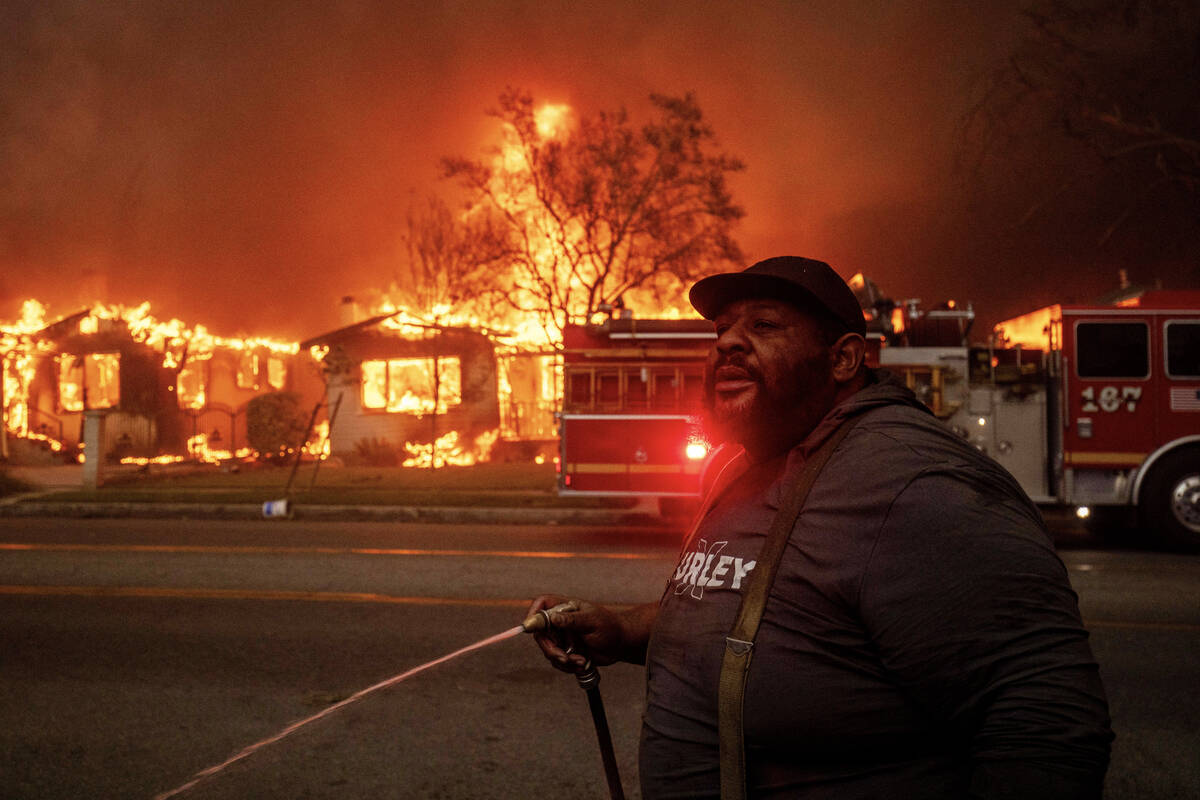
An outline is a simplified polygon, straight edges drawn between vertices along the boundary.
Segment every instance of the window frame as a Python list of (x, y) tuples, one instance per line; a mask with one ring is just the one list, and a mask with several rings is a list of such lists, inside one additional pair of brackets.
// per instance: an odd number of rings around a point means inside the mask
[[(56, 405), (65, 413), (81, 413), (94, 410), (120, 410), (122, 395), (122, 380), (121, 371), (122, 353), (118, 350), (88, 352), (80, 354), (66, 353), (59, 357), (72, 359), (70, 368), (64, 368), (63, 362), (59, 360), (56, 390)], [(94, 392), (89, 392), (89, 388), (95, 388), (89, 380), (89, 374), (98, 369), (100, 359), (112, 359), (115, 363), (116, 397), (114, 401), (104, 405), (97, 404), (94, 399)], [(78, 408), (64, 402), (63, 393), (63, 374), (75, 371), (80, 370), (80, 380), (78, 384), (80, 391)]]
[[(569, 366), (564, 370), (563, 408), (569, 413), (619, 413), (631, 415), (697, 413), (702, 405), (704, 372), (703, 365), (685, 365), (665, 363), (634, 363)], [(602, 378), (618, 375), (618, 398), (616, 402), (602, 400), (599, 396)], [(576, 402), (572, 389), (576, 381), (587, 382), (587, 401)], [(630, 386), (636, 383), (642, 386), (641, 396), (635, 400), (631, 398)], [(670, 393), (657, 391), (659, 380), (665, 380), (670, 387)], [(698, 392), (694, 397), (687, 395), (689, 381)], [(643, 370), (647, 380), (642, 381)]]
[[(359, 407), (364, 414), (407, 414), (425, 417), (433, 414), (444, 415), (463, 405), (462, 388), (462, 359), (457, 356), (428, 356), (423, 357), (371, 358), (359, 362)], [(452, 360), (457, 366), (459, 391), (457, 396), (453, 402), (448, 402), (445, 395), (439, 391), (439, 400), (444, 406), (427, 411), (405, 410), (394, 410), (388, 407), (388, 400), (391, 396), (391, 387), (393, 363), (423, 361), (428, 363), (428, 369), (432, 371), (435, 360), (444, 363)], [(367, 406), (365, 395), (367, 381), (364, 366), (369, 363), (382, 363), (384, 367), (384, 406)]]

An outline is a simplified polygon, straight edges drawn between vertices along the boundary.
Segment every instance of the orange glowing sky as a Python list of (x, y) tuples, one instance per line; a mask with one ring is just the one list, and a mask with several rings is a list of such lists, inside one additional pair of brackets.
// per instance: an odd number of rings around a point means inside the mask
[(1113, 264), (1069, 264), (1069, 252), (1049, 253), (1042, 262), (1010, 247), (963, 200), (954, 171), (960, 124), (982, 77), (1011, 46), (1020, 29), (1019, 2), (775, 2), (767, 3), (355, 2), (87, 3), (48, 0), (3, 4), (0, 25), (0, 318), (16, 317), (20, 298), (38, 296), (60, 315), (93, 300), (133, 304), (150, 299), (158, 316), (183, 318), (225, 333), (269, 333), (300, 338), (337, 326), (337, 299), (388, 282), (399, 251), (397, 235), (412, 197), (437, 188), (437, 159), (449, 155), (475, 156), (496, 140), (494, 123), (483, 114), (506, 85), (528, 88), (538, 101), (566, 103), (583, 112), (626, 105), (636, 118), (647, 111), (648, 94), (695, 92), (725, 148), (749, 165), (733, 187), (748, 213), (737, 236), (750, 260), (788, 252), (825, 258), (845, 276), (862, 270), (895, 297), (956, 298), (1014, 314), (1062, 296), (1014, 287), (1058, 264), (1083, 298), (1113, 283)]

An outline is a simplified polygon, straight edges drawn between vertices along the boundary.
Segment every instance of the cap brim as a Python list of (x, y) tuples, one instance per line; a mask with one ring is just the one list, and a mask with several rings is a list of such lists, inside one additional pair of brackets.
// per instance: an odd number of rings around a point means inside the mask
[(740, 272), (714, 275), (702, 279), (693, 285), (689, 293), (689, 300), (695, 309), (705, 318), (711, 320), (717, 316), (725, 306), (735, 301), (752, 298), (765, 298), (823, 306), (814, 295), (788, 280), (771, 275)]

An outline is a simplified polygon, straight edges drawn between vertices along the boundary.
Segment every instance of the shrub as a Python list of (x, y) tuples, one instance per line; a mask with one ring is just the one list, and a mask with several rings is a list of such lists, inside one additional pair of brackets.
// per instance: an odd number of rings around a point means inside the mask
[(273, 392), (253, 398), (247, 405), (247, 437), (249, 446), (258, 452), (263, 460), (285, 460), (289, 450), (295, 451), (305, 443), (309, 414), (302, 407), (300, 398), (295, 392)]

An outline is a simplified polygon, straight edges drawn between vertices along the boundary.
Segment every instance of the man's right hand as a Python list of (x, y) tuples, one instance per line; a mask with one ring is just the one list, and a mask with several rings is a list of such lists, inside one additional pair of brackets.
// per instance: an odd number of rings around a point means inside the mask
[(578, 674), (590, 659), (594, 665), (603, 666), (619, 661), (644, 662), (645, 651), (657, 604), (650, 604), (619, 612), (586, 601), (570, 600), (560, 595), (541, 595), (533, 601), (528, 612), (529, 616), (564, 604), (568, 607), (548, 612), (550, 629), (536, 632), (533, 637), (547, 659), (556, 669)]

